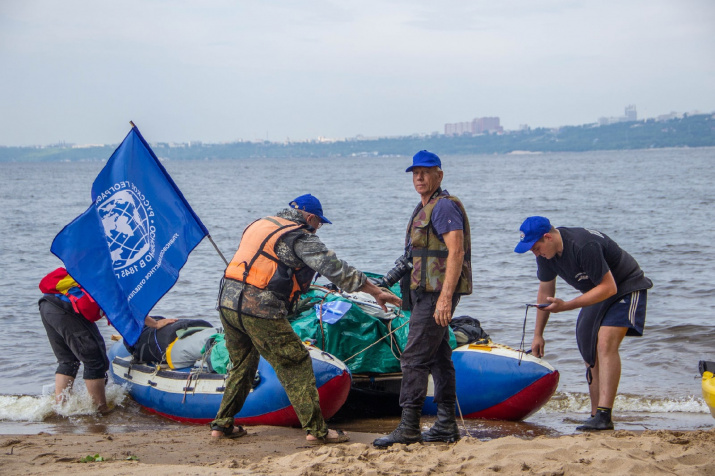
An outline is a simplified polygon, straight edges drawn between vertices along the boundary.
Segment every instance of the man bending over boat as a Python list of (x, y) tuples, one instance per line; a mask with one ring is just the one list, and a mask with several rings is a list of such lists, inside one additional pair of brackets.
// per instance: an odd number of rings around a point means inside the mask
[[(449, 324), (461, 296), (472, 293), (471, 248), (469, 224), (466, 212), (461, 202), (441, 187), (443, 175), (440, 157), (424, 149), (413, 156), (413, 164), (405, 172), (412, 172), (413, 184), (421, 199), (408, 224), (405, 243), (406, 256), (412, 259), (412, 270), (402, 278), (403, 308), (411, 311), (408, 340), (401, 358), (402, 377), (399, 402), (402, 409), (402, 418), (397, 428), (390, 434), (375, 440), (372, 444), (380, 449), (398, 443), (409, 444), (423, 441), (438, 442), (455, 442), (461, 437), (456, 422), (456, 381), (451, 348), (449, 344)], [(430, 430), (420, 433), (420, 416), (427, 392), (428, 378), (431, 372), (434, 382), (434, 400), (437, 405), (437, 420)]]
[[(95, 322), (104, 317), (104, 312), (85, 290), (68, 274), (65, 268), (58, 268), (41, 279), (39, 286), (44, 295), (38, 302), (41, 318), (53, 351), (58, 361), (58, 366), (55, 373), (55, 393), (56, 403), (63, 403), (73, 385), (81, 362), (84, 366), (83, 376), (88, 393), (100, 413), (106, 413), (110, 411), (106, 401), (105, 387), (109, 363), (103, 338)], [(147, 316), (145, 320), (145, 326), (158, 329), (177, 320), (167, 319), (159, 322)]]
[(321, 242), (315, 232), (325, 223), (332, 223), (324, 216), (321, 202), (309, 193), (298, 197), (285, 209), (275, 215), (256, 220), (245, 229), (237, 251), (226, 269), (219, 296), (220, 319), (224, 328), (226, 346), (233, 366), (226, 381), (224, 394), (216, 419), (211, 423), (212, 437), (238, 437), (247, 434), (241, 426), (234, 427), (234, 416), (240, 411), (251, 388), (261, 355), (271, 365), (286, 392), (303, 428), (308, 432), (306, 438), (310, 444), (340, 443), (350, 440), (343, 432), (327, 428), (319, 404), (319, 398), (309, 353), (291, 326), (286, 317), (302, 293), (306, 292), (317, 272), (347, 292), (362, 291), (371, 294), (385, 311), (387, 302), (399, 306), (402, 302), (397, 296), (381, 289), (369, 281), (363, 273), (341, 260)]
[[(652, 281), (646, 277), (635, 259), (604, 234), (598, 231), (582, 228), (553, 227), (547, 218), (534, 216), (526, 219), (521, 226), (521, 239), (514, 252), (523, 253), (531, 250), (536, 257), (539, 286), (536, 302), (546, 306), (538, 306), (533, 342), (531, 348), (534, 356), (543, 357), (545, 344), (543, 333), (550, 314), (581, 308), (576, 326), (577, 345), (587, 366), (587, 377), (591, 402), (591, 417), (576, 430), (582, 431), (613, 430), (612, 410), (620, 378), (621, 366), (619, 347), (625, 336), (642, 336), (646, 317), (647, 289), (652, 288)], [(557, 275), (583, 294), (569, 301), (555, 298)]]

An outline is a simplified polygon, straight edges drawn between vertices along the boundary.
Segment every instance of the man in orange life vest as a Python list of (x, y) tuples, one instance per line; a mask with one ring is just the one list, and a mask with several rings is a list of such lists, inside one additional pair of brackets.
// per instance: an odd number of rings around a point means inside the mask
[(219, 310), (230, 358), (233, 366), (226, 381), (222, 402), (215, 420), (211, 423), (212, 437), (237, 437), (247, 434), (241, 426), (234, 426), (234, 417), (241, 409), (249, 392), (256, 373), (260, 354), (273, 367), (295, 410), (303, 428), (308, 432), (306, 439), (310, 444), (340, 443), (350, 439), (342, 432), (327, 428), (321, 412), (311, 360), (308, 352), (286, 318), (299, 296), (307, 290), (317, 272), (347, 292), (361, 291), (371, 294), (386, 311), (385, 302), (398, 306), (402, 303), (398, 297), (379, 288), (368, 280), (364, 274), (340, 259), (320, 241), (315, 232), (325, 223), (331, 223), (323, 214), (322, 204), (315, 196), (305, 194), (288, 203), (290, 207), (274, 215), (256, 220), (245, 229), (237, 251), (225, 272), (219, 296)]
[[(67, 272), (64, 268), (57, 268), (42, 279), (39, 285), (43, 295), (38, 304), (42, 321), (53, 351), (58, 361), (55, 377), (55, 393), (56, 403), (63, 403), (73, 384), (81, 362), (84, 366), (83, 376), (88, 393), (100, 413), (107, 413), (110, 409), (107, 404), (105, 391), (106, 373), (109, 367), (104, 340), (95, 322), (104, 317), (104, 313), (99, 306), (92, 298)], [(159, 322), (147, 316), (144, 323), (146, 327), (159, 328), (176, 321), (176, 319), (165, 319)]]

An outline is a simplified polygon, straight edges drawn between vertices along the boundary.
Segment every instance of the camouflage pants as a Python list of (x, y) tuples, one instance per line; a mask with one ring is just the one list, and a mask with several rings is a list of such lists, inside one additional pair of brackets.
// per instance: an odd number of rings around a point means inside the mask
[(319, 398), (309, 353), (296, 334), (287, 319), (267, 319), (252, 317), (229, 309), (221, 308), (221, 320), (225, 333), (226, 346), (233, 366), (226, 381), (224, 394), (217, 416), (211, 425), (226, 426), (234, 423), (234, 417), (241, 409), (251, 389), (259, 361), (259, 354), (272, 366), (294, 409), (303, 428), (312, 435), (321, 438), (327, 435), (327, 426), (323, 418), (319, 404)]

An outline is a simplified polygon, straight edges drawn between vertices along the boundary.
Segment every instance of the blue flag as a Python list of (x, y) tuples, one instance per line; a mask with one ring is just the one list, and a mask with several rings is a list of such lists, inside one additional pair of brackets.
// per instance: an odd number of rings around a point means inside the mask
[(51, 251), (62, 260), (69, 274), (93, 297), (128, 344), (133, 345), (138, 339), (146, 316), (163, 295), (174, 285), (189, 254), (208, 233), (206, 229), (135, 126), (115, 151), (95, 180), (91, 191), (93, 203), (84, 213), (63, 228), (53, 241)]

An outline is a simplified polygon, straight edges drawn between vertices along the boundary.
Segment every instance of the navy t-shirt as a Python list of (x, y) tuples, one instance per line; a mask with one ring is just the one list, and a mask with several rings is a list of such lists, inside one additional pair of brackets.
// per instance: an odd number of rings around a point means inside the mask
[(638, 264), (633, 257), (619, 247), (617, 243), (604, 234), (600, 232), (583, 228), (575, 228), (559, 227), (558, 230), (562, 237), (564, 248), (561, 256), (555, 256), (551, 259), (537, 257), (537, 275), (540, 281), (548, 282), (559, 276), (570, 285), (583, 293), (592, 289), (600, 283), (605, 275), (611, 271), (617, 286), (625, 280), (643, 273)]
[(437, 201), (431, 216), (431, 223), (440, 240), (443, 241), (442, 235), (451, 231), (464, 229), (464, 219), (460, 207), (452, 200), (443, 198)]

